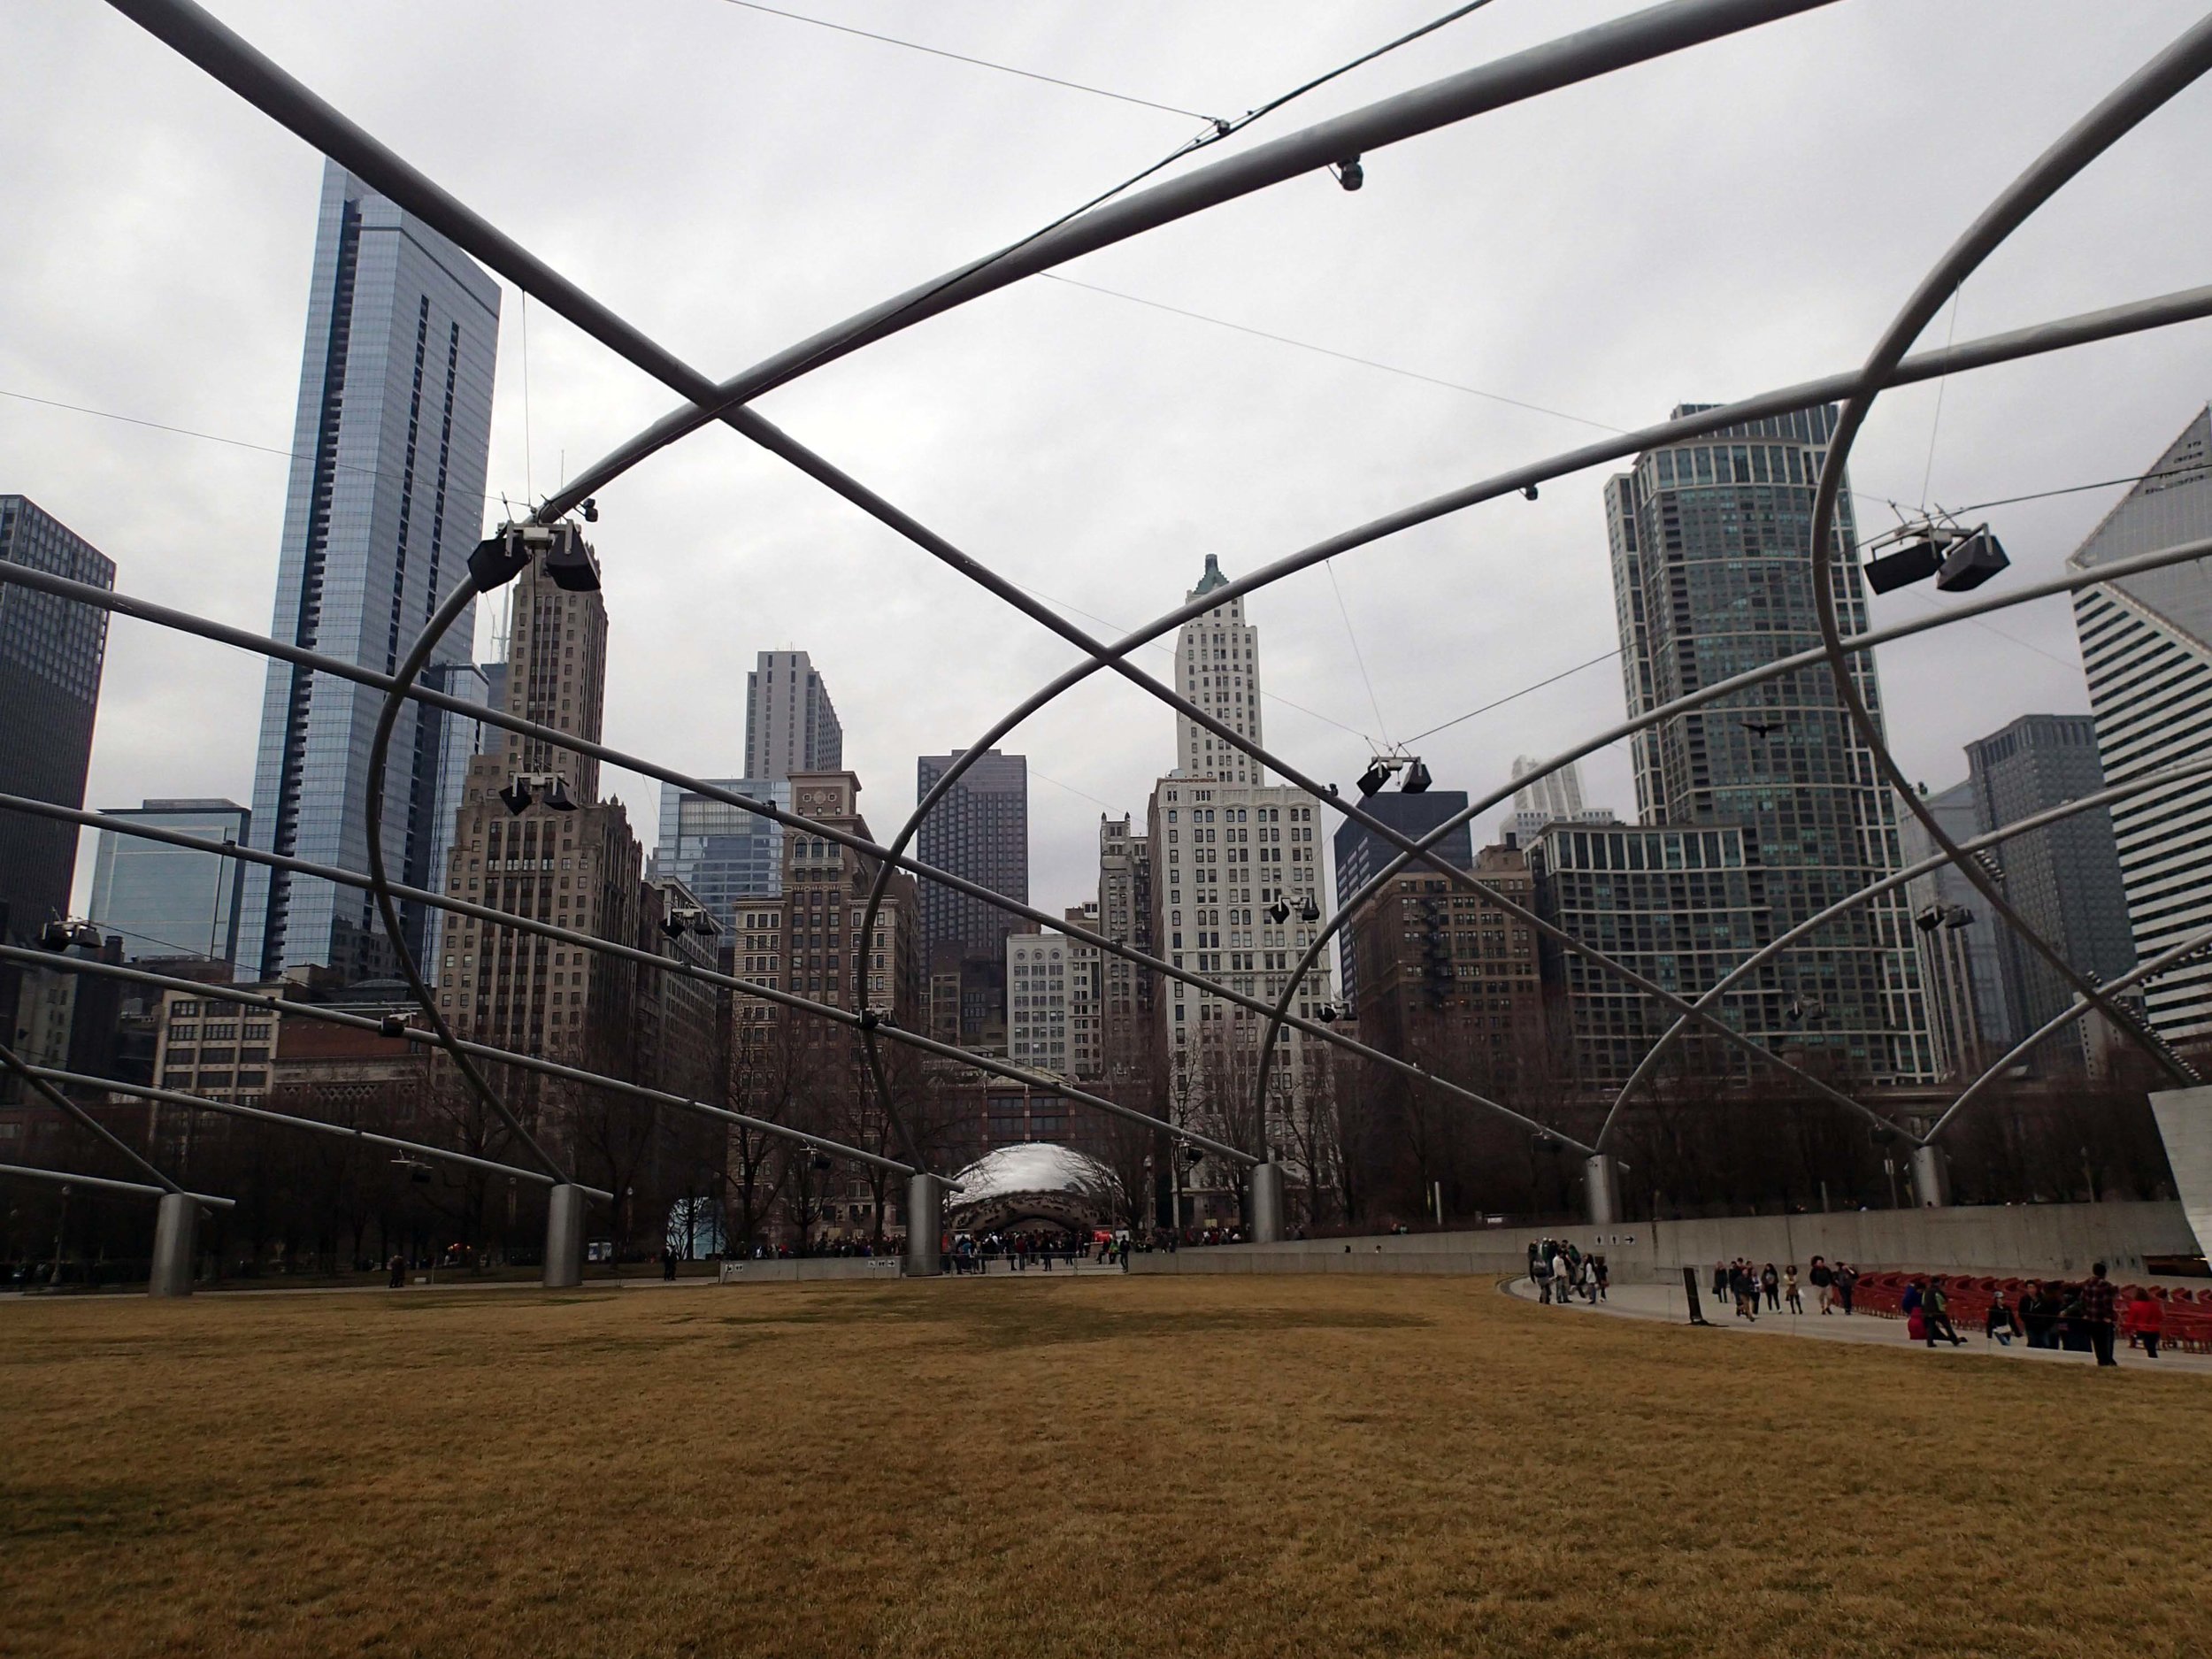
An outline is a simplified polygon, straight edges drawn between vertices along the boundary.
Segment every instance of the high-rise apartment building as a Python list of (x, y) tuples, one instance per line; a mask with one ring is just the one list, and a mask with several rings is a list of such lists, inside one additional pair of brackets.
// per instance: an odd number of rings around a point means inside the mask
[[(1177, 639), (1176, 689), (1186, 699), (1257, 746), (1263, 741), (1257, 629), (1245, 620), (1243, 600), (1239, 596), (1185, 624)], [(1263, 785), (1264, 771), (1256, 762), (1179, 713), (1177, 717), (1178, 776), (1217, 779), (1230, 784)], [(1200, 583), (1187, 595), (1187, 603), (1228, 585), (1215, 556), (1209, 554)]]
[[(1147, 834), (1134, 832), (1129, 816), (1112, 820), (1101, 813), (1097, 930), (1102, 937), (1149, 955), (1153, 953), (1151, 845)], [(1105, 1075), (1118, 1082), (1132, 1085), (1147, 1072), (1155, 1038), (1153, 1014), (1156, 979), (1152, 972), (1118, 956), (1102, 952), (1102, 1038)]]
[[(1412, 841), (1417, 840), (1467, 809), (1468, 797), (1464, 791), (1432, 790), (1409, 795), (1398, 791), (1379, 793), (1362, 801), (1362, 810)], [(1340, 904), (1346, 902), (1400, 854), (1395, 846), (1359, 823), (1347, 818), (1338, 825), (1333, 835), (1335, 886)], [(1471, 870), (1475, 861), (1470, 826), (1460, 824), (1432, 849), (1455, 869)], [(1358, 949), (1349, 927), (1339, 938), (1339, 956), (1344, 998), (1348, 1005), (1358, 1006)], [(1433, 871), (1433, 866), (1424, 863), (1415, 867)]]
[[(89, 918), (120, 939), (124, 961), (192, 957), (234, 965), (244, 864), (238, 860), (104, 829), (98, 833)], [(138, 809), (107, 809), (103, 816), (219, 842), (249, 845), (250, 810), (227, 799), (148, 799)]]
[[(426, 728), (425, 753), (435, 757), (427, 822), (430, 845), (425, 885), (433, 891), (443, 891), (450, 869), (452, 839), (465, 792), (470, 764), (485, 749), (488, 739), (495, 744), (497, 729), (457, 711), (424, 707), (417, 713)], [(422, 675), (425, 687), (480, 707), (503, 709), (504, 664), (464, 663), (432, 667)], [(423, 960), (431, 960), (439, 953), (446, 913), (426, 906), (423, 918)]]
[[(1545, 1025), (1540, 954), (1532, 928), (1425, 865), (1394, 875), (1348, 929), (1356, 960), (1356, 991), (1348, 988), (1363, 1040), (1476, 1087), (1509, 1082), (1545, 1060)], [(1535, 907), (1529, 859), (1521, 849), (1490, 847), (1470, 866), (1478, 881), (1528, 910)]]
[[(1809, 541), (1813, 495), (1836, 420), (1833, 407), (1821, 405), (1647, 451), (1605, 490), (1627, 705), (1635, 716), (1764, 663), (1819, 644)], [(1763, 871), (1765, 904), (1778, 933), (1895, 870), (1900, 859), (1895, 804), (1838, 700), (1832, 673), (1824, 664), (1778, 678), (1640, 732), (1632, 741), (1641, 820), (1667, 827), (1740, 826), (1746, 860)], [(1747, 1030), (1767, 1045), (1822, 1049), (1855, 1081), (1927, 1081), (1933, 1074), (1916, 955), (1901, 895), (1893, 893), (1856, 908), (1773, 964), (1742, 1006)], [(1847, 489), (1839, 507), (1831, 572), (1837, 616), (1847, 635), (1867, 626)], [(1870, 654), (1851, 658), (1853, 684), (1878, 721), (1883, 705)]]
[[(2072, 814), (2047, 827), (2010, 838), (1993, 851), (2008, 901), (2076, 970), (2108, 979), (2124, 974), (2136, 964), (2110, 813), (2100, 808)], [(1989, 832), (2105, 788), (2093, 722), (2090, 716), (2028, 715), (1965, 747), (1978, 832)], [(2072, 1004), (2074, 990), (2056, 970), (2008, 927), (1998, 924), (1996, 940), (2009, 1010), (2024, 1036)], [(2098, 1035), (2090, 1021), (2080, 1021), (2053, 1037), (2033, 1063), (2078, 1071), (2088, 1070)]]
[[(2105, 778), (2114, 786), (2135, 782), (2212, 749), (2212, 570), (2201, 559), (2079, 590), (2075, 596), (2076, 621)], [(2111, 815), (2137, 957), (2147, 961), (2212, 925), (2212, 780), (2200, 776), (2139, 795), (2114, 807)], [(2201, 411), (2069, 559), (2078, 571), (2212, 534), (2212, 410)], [(2212, 959), (2200, 957), (2147, 982), (2147, 1012), (2154, 1029), (2176, 1047), (2200, 1052), (2212, 1047)]]
[[(749, 900), (780, 893), (783, 826), (775, 820), (671, 783), (663, 782), (655, 871), (658, 876), (680, 881), (714, 918), (726, 937), (739, 932), (736, 918)], [(790, 811), (792, 793), (787, 779), (704, 780), (720, 789)]]
[(756, 669), (748, 673), (745, 774), (748, 779), (775, 781), (802, 771), (836, 772), (843, 766), (842, 731), (826, 685), (805, 651), (758, 652)]
[[(464, 572), (482, 524), (500, 296), (496, 283), (443, 236), (333, 163), (325, 171), (272, 634), (378, 672), (391, 672)], [(257, 848), (355, 870), (365, 869), (368, 751), (384, 698), (377, 690), (275, 661), (268, 668), (256, 769), (252, 830)], [(392, 954), (369, 894), (257, 866), (248, 871), (240, 946), (247, 972), (273, 975), (303, 964), (334, 965), (353, 979), (387, 971)], [(411, 700), (398, 716), (380, 828), (393, 874), (419, 887), (430, 879), (442, 721), (426, 721)], [(430, 659), (433, 669), (468, 663), (473, 648), (473, 606), (448, 631)], [(424, 925), (418, 906), (402, 905), (405, 946), (419, 950)]]
[[(81, 809), (103, 669), (107, 612), (12, 584), (0, 587), (0, 791)], [(0, 813), (0, 937), (33, 939), (44, 923), (67, 915), (79, 835), (75, 826), (19, 812)], [(115, 567), (104, 556), (22, 495), (0, 494), (0, 559), (103, 588), (113, 588)]]
[[(1909, 881), (1906, 898), (1913, 914), (1938, 1071), (1946, 1079), (1971, 1079), (2011, 1046), (2018, 1033), (2008, 1009), (1997, 938), (2004, 926), (1991, 918), (1982, 895), (1955, 865), (1947, 864)], [(1964, 842), (1982, 832), (1970, 780), (1924, 797), (1924, 803), (1954, 842)], [(1916, 818), (1901, 813), (1901, 849), (1906, 864), (1920, 864), (1934, 855), (1935, 843)]]
[[(1027, 773), (1025, 757), (991, 750), (977, 760), (922, 821), (916, 847), (920, 860), (1025, 905), (1029, 898), (1028, 864)], [(986, 962), (1003, 970), (1006, 938), (1016, 919), (979, 898), (926, 879), (921, 885), (923, 946), (933, 965), (955, 947), (963, 959)], [(923, 799), (963, 753), (921, 756), (917, 764), (917, 800)], [(973, 1021), (964, 1018), (963, 1041), (976, 1041)]]

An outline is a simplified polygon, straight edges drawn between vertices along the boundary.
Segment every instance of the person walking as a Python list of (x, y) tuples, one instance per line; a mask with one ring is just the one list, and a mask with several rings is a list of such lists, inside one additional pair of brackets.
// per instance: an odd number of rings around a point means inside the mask
[(2162, 1331), (2162, 1305), (2147, 1288), (2138, 1286), (2133, 1291), (2127, 1305), (2127, 1323), (2132, 1340), (2140, 1341), (2147, 1358), (2156, 1360)]
[(388, 1288), (399, 1289), (404, 1287), (406, 1276), (406, 1264), (403, 1254), (395, 1252), (389, 1259), (388, 1265)]
[(1714, 1266), (1712, 1277), (1712, 1295), (1717, 1307), (1724, 1303), (1730, 1290), (1730, 1277), (1729, 1263), (1717, 1260)]
[(1985, 1321), (1985, 1337), (1993, 1340), (2001, 1347), (2008, 1348), (2013, 1337), (2022, 1332), (2019, 1313), (2008, 1303), (2002, 1288), (1994, 1291)]
[(1816, 1255), (1812, 1258), (1809, 1271), (1809, 1277), (1816, 1290), (1818, 1310), (1821, 1315), (1827, 1316), (1832, 1312), (1833, 1286), (1834, 1278), (1833, 1272), (1824, 1256)]
[(2052, 1327), (2056, 1307), (2044, 1281), (2031, 1281), (2019, 1306), (2017, 1316), (2024, 1329), (2027, 1346), (2032, 1348), (2050, 1348), (2055, 1346), (2052, 1337)]
[(1568, 1301), (1569, 1271), (1565, 1255), (1555, 1252), (1550, 1263), (1555, 1305), (1565, 1306)]
[(1529, 1248), (1528, 1273), (1538, 1292), (1538, 1298), (1541, 1305), (1549, 1305), (1552, 1300), (1551, 1270), (1548, 1257), (1541, 1252), (1539, 1246), (1532, 1244)]
[(1605, 1256), (1601, 1254), (1594, 1258), (1593, 1271), (1595, 1290), (1594, 1300), (1605, 1300), (1609, 1284), (1609, 1271)]
[(2079, 1297), (2081, 1314), (2099, 1368), (2117, 1365), (2113, 1351), (2116, 1317), (2117, 1287), (2109, 1281), (2106, 1263), (2093, 1263), (2091, 1279), (2082, 1286)]
[(1779, 1276), (1774, 1263), (1770, 1262), (1762, 1268), (1759, 1283), (1763, 1295), (1767, 1311), (1777, 1312), (1780, 1311), (1779, 1289)]
[(1795, 1263), (1786, 1265), (1783, 1276), (1784, 1299), (1788, 1310), (1795, 1315), (1802, 1315), (1804, 1311), (1800, 1293), (1798, 1270)]
[(1924, 1312), (1926, 1327), (1926, 1345), (1932, 1348), (1939, 1337), (1947, 1338), (1954, 1347), (1962, 1345), (1962, 1339), (1958, 1333), (1948, 1314), (1948, 1298), (1943, 1278), (1938, 1275), (1932, 1281), (1924, 1297)]
[(1845, 1316), (1850, 1316), (1854, 1311), (1854, 1295), (1859, 1275), (1855, 1268), (1847, 1263), (1841, 1263), (1835, 1269), (1833, 1282), (1836, 1294)]
[(664, 1282), (672, 1282), (676, 1279), (679, 1257), (673, 1246), (664, 1246), (662, 1255), (663, 1274)]

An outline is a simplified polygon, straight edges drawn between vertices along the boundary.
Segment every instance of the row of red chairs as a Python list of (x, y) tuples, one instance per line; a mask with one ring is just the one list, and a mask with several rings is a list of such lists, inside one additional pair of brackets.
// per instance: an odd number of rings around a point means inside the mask
[[(2138, 1324), (2130, 1306), (2144, 1295), (2159, 1305), (2158, 1326), (2162, 1347), (2193, 1353), (2212, 1353), (2212, 1287), (2195, 1291), (2159, 1286), (2145, 1287), (2123, 1284), (2118, 1290), (2119, 1331), (2124, 1337), (2135, 1334)], [(2027, 1279), (1946, 1274), (1942, 1274), (1953, 1322), (1962, 1332), (1981, 1329), (1999, 1289), (2016, 1310), (2036, 1281)], [(1861, 1275), (1854, 1296), (1855, 1310), (1881, 1317), (1902, 1317), (1900, 1305), (1907, 1286), (1939, 1276), (1932, 1272), (1870, 1272)], [(2061, 1286), (2072, 1281), (2054, 1279), (2040, 1282)]]

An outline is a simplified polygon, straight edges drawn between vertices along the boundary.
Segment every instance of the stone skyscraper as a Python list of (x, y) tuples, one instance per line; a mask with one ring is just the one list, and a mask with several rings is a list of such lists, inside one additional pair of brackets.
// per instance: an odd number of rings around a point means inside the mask
[[(0, 586), (0, 789), (78, 809), (83, 803), (104, 659), (107, 612), (15, 585)], [(0, 813), (0, 933), (19, 940), (35, 937), (44, 922), (65, 917), (69, 907), (78, 834), (74, 826), (20, 813)], [(104, 556), (20, 495), (0, 495), (0, 559), (104, 588), (113, 588), (115, 567)]]
[[(1818, 643), (1809, 539), (1813, 495), (1836, 416), (1823, 405), (1647, 451), (1607, 486), (1606, 500), (1628, 710), (1637, 715), (1728, 677)], [(1671, 826), (1740, 826), (1755, 893), (1778, 933), (1898, 868), (1897, 808), (1839, 703), (1829, 668), (1803, 669), (1642, 731), (1632, 741), (1638, 807), (1644, 824)], [(1927, 1081), (1933, 1069), (1915, 947), (1901, 896), (1893, 894), (1861, 906), (1772, 964), (1741, 1004), (1750, 1033), (1769, 1047), (1823, 1050), (1857, 1081)], [(1847, 635), (1867, 626), (1847, 492), (1839, 503), (1832, 578), (1840, 627)], [(1878, 720), (1882, 703), (1870, 655), (1851, 658), (1855, 687)]]
[(804, 651), (758, 652), (757, 668), (748, 674), (745, 778), (757, 780), (780, 781), (800, 771), (838, 771), (843, 766), (842, 730), (823, 679)]
[[(1187, 623), (1179, 633), (1177, 646), (1176, 688), (1180, 695), (1256, 745), (1263, 743), (1256, 628), (1246, 622), (1242, 598), (1237, 598)], [(1257, 763), (1179, 713), (1177, 719), (1177, 764), (1180, 777), (1217, 779), (1228, 783), (1264, 785), (1264, 770)], [(1214, 555), (1209, 554), (1200, 582), (1186, 597), (1192, 601), (1228, 584)]]
[[(2212, 750), (2212, 570), (2201, 559), (2081, 590), (2075, 596), (2076, 620), (2104, 774), (2112, 786), (2131, 782)], [(2112, 819), (2137, 956), (2147, 960), (2212, 924), (2212, 780), (2199, 776), (2133, 797), (2112, 808)], [(2212, 410), (2200, 413), (2069, 559), (2079, 570), (2212, 534)], [(2212, 1046), (2212, 959), (2200, 957), (2151, 979), (2145, 987), (2150, 1024), (2170, 1042), (2201, 1052)]]
[[(482, 525), (500, 297), (496, 283), (444, 238), (334, 164), (326, 165), (272, 634), (380, 672), (391, 672), (464, 571)], [(267, 672), (250, 824), (255, 847), (358, 871), (366, 867), (367, 755), (383, 697), (373, 689), (277, 662)], [(248, 871), (240, 943), (242, 972), (273, 974), (303, 964), (332, 964), (355, 978), (388, 970), (391, 951), (369, 895), (254, 865)], [(433, 810), (445, 721), (424, 719), (411, 701), (401, 713), (393, 742), (381, 830), (394, 877), (420, 886), (432, 877)], [(434, 669), (467, 663), (473, 650), (473, 607), (449, 630), (431, 659)], [(423, 918), (411, 905), (402, 910), (410, 948), (419, 948)]]

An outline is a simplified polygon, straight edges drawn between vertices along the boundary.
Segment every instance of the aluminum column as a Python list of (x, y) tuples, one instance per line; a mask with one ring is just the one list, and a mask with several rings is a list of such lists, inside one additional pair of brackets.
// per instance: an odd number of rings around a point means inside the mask
[(1611, 1226), (1622, 1219), (1618, 1181), (1619, 1165), (1609, 1155), (1599, 1154), (1586, 1158), (1586, 1211), (1588, 1224), (1594, 1227)]
[(943, 1179), (926, 1172), (918, 1172), (910, 1177), (907, 1188), (907, 1218), (906, 1248), (902, 1271), (905, 1277), (937, 1276), (941, 1271), (941, 1245), (943, 1228)]
[(1280, 1243), (1284, 1235), (1284, 1191), (1282, 1164), (1271, 1161), (1253, 1165), (1248, 1172), (1248, 1213), (1249, 1241), (1256, 1243)]
[(582, 1278), (587, 1193), (582, 1187), (569, 1182), (553, 1186), (549, 1191), (542, 1281), (544, 1288), (568, 1288), (581, 1285)]
[(147, 1294), (154, 1297), (180, 1297), (191, 1294), (193, 1286), (198, 1203), (192, 1195), (180, 1192), (165, 1194), (158, 1199), (151, 1269)]
[(1947, 1157), (1941, 1145), (1923, 1144), (1912, 1148), (1910, 1165), (1911, 1178), (1916, 1204), (1922, 1209), (1951, 1207)]

